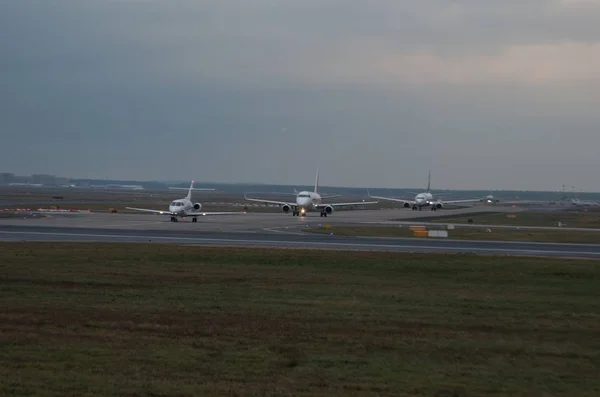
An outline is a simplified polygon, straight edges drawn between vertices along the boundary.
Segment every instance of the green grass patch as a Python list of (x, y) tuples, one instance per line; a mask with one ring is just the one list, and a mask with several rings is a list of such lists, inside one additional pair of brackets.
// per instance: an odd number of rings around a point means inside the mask
[[(468, 228), (458, 228), (448, 231), (448, 238), (453, 239), (496, 241), (546, 242), (563, 243), (600, 244), (600, 232), (595, 232), (548, 230), (535, 230), (492, 228), (484, 228), (470, 227)], [(342, 236), (394, 237), (397, 238), (424, 238), (415, 236), (408, 226), (395, 227), (381, 226), (356, 227), (336, 226), (332, 226), (327, 228), (323, 227), (307, 228), (302, 230), (309, 233), (331, 234)], [(441, 229), (439, 227), (431, 227), (431, 230)]]
[(445, 216), (437, 218), (428, 218), (426, 221), (436, 223), (449, 223), (466, 224), (470, 218), (475, 224), (490, 225), (505, 225), (528, 226), (557, 226), (560, 222), (563, 226), (577, 228), (600, 228), (600, 210), (591, 208), (587, 209), (561, 210), (540, 212), (536, 211), (517, 211), (513, 213), (476, 214), (449, 216)]
[(452, 255), (185, 247), (141, 244), (0, 243), (0, 395), (62, 396), (259, 396), (595, 396), (600, 395), (600, 288), (600, 262), (594, 261)]

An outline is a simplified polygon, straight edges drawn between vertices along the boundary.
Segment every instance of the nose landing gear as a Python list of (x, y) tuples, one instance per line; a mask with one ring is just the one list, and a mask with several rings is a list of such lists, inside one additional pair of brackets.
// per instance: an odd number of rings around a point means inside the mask
[(300, 216), (305, 217), (306, 214), (305, 211), (298, 210), (296, 207), (293, 211), (293, 216)]

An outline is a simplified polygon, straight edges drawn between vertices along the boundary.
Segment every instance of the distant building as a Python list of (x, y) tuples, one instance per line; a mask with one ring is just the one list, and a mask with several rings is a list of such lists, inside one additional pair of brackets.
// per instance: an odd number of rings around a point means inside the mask
[(143, 186), (139, 185), (129, 185), (113, 184), (109, 184), (104, 186), (107, 188), (114, 189), (135, 190), (144, 190)]
[(29, 183), (33, 184), (50, 185), (55, 185), (56, 183), (56, 177), (52, 175), (44, 174), (32, 174), (30, 178)]
[(61, 186), (68, 185), (71, 183), (69, 178), (59, 177), (55, 177), (54, 175), (44, 174), (34, 174), (30, 176), (18, 176), (12, 173), (0, 173), (0, 184), (19, 186), (31, 185), (40, 186), (42, 185), (47, 186)]
[(15, 177), (16, 176), (12, 173), (0, 173), (0, 184), (8, 184), (13, 182)]

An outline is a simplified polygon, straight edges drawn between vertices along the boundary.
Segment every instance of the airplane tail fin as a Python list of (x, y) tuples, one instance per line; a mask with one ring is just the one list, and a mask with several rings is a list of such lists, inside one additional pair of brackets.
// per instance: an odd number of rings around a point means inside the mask
[(192, 180), (190, 186), (189, 191), (188, 189), (188, 193), (186, 197), (186, 198), (191, 201), (192, 192), (194, 183), (195, 181)]
[(428, 181), (427, 189), (427, 193), (431, 192), (430, 191), (431, 179), (431, 170), (429, 170)]
[(319, 169), (317, 168), (315, 183), (314, 188), (314, 193), (318, 193), (319, 176)]

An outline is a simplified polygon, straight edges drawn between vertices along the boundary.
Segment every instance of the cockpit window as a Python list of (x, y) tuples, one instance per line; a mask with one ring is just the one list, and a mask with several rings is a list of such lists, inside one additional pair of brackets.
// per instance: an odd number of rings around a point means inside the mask
[(171, 206), (183, 206), (183, 203), (181, 202), (175, 201), (171, 203)]
[(308, 198), (311, 196), (308, 194), (299, 194), (298, 197), (303, 198)]

